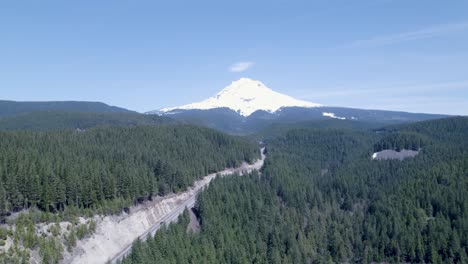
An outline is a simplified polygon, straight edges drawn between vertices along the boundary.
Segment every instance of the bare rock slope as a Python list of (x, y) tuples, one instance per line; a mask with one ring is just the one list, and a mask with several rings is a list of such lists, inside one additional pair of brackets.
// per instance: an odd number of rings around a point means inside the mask
[(194, 206), (196, 195), (214, 179), (218, 175), (230, 175), (236, 173), (242, 173), (260, 169), (263, 165), (265, 157), (262, 150), (262, 158), (253, 164), (244, 163), (241, 167), (226, 169), (220, 172), (211, 174), (194, 183), (194, 185), (185, 192), (156, 198), (141, 205), (131, 208), (130, 213), (116, 216), (95, 217), (97, 225), (95, 233), (90, 237), (78, 242), (72, 253), (65, 253), (63, 263), (105, 263), (109, 261), (115, 262), (130, 252), (131, 246), (135, 239), (139, 238), (143, 239), (147, 236), (153, 234), (161, 226), (169, 222), (176, 220), (178, 215), (182, 213), (186, 207), (190, 208)]

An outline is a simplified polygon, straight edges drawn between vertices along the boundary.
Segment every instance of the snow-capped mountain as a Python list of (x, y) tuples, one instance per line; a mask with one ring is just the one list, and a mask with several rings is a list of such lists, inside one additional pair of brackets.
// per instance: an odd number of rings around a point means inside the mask
[(321, 106), (320, 104), (313, 103), (296, 99), (292, 97), (274, 91), (261, 82), (247, 78), (241, 78), (225, 88), (216, 95), (200, 102), (185, 105), (177, 107), (165, 108), (147, 113), (167, 113), (176, 109), (185, 110), (192, 110), (196, 109), (205, 110), (219, 108), (228, 108), (233, 110), (246, 117), (258, 110), (263, 110), (272, 113), (283, 107), (300, 107), (309, 108)]
[(275, 124), (288, 125), (303, 122), (318, 122), (322, 121), (331, 123), (316, 123), (317, 127), (327, 125), (348, 127), (370, 127), (374, 126), (379, 127), (383, 125), (417, 121), (445, 117), (441, 115), (436, 115), (400, 112), (325, 106), (301, 100), (273, 91), (260, 81), (245, 78), (241, 78), (223, 89), (216, 95), (203, 101), (177, 107), (165, 108), (145, 113), (148, 114), (165, 115), (178, 122), (209, 127), (233, 134), (244, 134), (255, 133)]

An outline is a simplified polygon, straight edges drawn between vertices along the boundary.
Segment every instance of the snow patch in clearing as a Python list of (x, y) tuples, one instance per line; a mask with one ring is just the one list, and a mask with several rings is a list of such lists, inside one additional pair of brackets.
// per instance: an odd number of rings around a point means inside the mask
[(338, 119), (343, 120), (347, 119), (345, 117), (341, 117), (337, 116), (333, 113), (329, 112), (323, 112), (322, 115), (328, 117)]
[(384, 150), (377, 152), (373, 153), (372, 158), (372, 160), (383, 160), (396, 159), (401, 160), (414, 157), (419, 154), (419, 151), (413, 150), (409, 150), (403, 149), (399, 151), (393, 150), (387, 149), (389, 150)]

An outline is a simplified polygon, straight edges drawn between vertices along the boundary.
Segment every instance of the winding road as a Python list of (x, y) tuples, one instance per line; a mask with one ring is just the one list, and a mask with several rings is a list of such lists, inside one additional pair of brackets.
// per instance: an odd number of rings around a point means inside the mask
[[(183, 213), (186, 208), (190, 209), (194, 207), (195, 205), (197, 195), (206, 187), (208, 186), (212, 179), (216, 177), (212, 177), (204, 184), (196, 187), (196, 191), (191, 195), (181, 204), (161, 217), (157, 224), (154, 225), (144, 233), (137, 238), (143, 241), (152, 236), (163, 226), (169, 223), (177, 221), (178, 217)], [(217, 174), (223, 176), (231, 175), (238, 172), (241, 175), (252, 172), (254, 170), (260, 170), (264, 163), (265, 158), (264, 149), (263, 147), (261, 150), (261, 159), (253, 164), (249, 164), (245, 163), (241, 166), (237, 168), (225, 170)], [(133, 242), (126, 247), (119, 253), (114, 256), (107, 262), (113, 264), (117, 263), (130, 254), (132, 248)]]

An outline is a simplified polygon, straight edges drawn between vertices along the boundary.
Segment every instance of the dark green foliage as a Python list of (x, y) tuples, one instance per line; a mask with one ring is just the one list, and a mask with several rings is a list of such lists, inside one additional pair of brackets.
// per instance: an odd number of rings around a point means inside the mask
[(9, 235), (9, 230), (6, 229), (2, 227), (0, 227), (0, 240), (6, 240), (8, 235)]
[(26, 264), (30, 263), (29, 258), (30, 260), (30, 251), (15, 247), (10, 247), (10, 249), (5, 253), (0, 253), (0, 263), (5, 264), (15, 263), (22, 264)]
[(40, 131), (53, 130), (72, 129), (83, 130), (99, 126), (126, 126), (149, 125), (156, 125), (174, 123), (170, 118), (153, 115), (145, 115), (136, 113), (128, 112), (109, 113), (79, 112), (47, 111), (38, 111), (0, 118), (0, 130), (29, 130)]
[[(318, 107), (307, 108), (299, 107), (284, 107), (273, 113), (262, 110), (259, 110), (246, 117), (243, 116), (231, 109), (227, 108), (219, 108), (204, 110), (181, 110), (177, 109), (170, 113), (170, 118), (183, 122), (193, 124), (202, 125), (213, 128), (233, 134), (246, 134), (262, 132), (273, 124), (297, 126), (295, 123), (317, 122), (317, 127), (328, 126), (334, 122), (333, 126), (351, 128), (367, 126), (371, 126), (375, 128), (374, 124), (386, 125), (397, 124), (447, 117), (443, 115), (424, 114), (390, 111), (370, 110), (335, 107), (325, 107)], [(326, 112), (333, 113), (337, 116), (346, 118), (346, 120), (334, 120), (323, 115)], [(328, 122), (320, 123), (319, 120)]]
[(73, 228), (70, 232), (70, 234), (66, 237), (65, 241), (67, 246), (67, 249), (70, 253), (75, 246), (76, 246), (77, 236)]
[(48, 237), (49, 238), (39, 238), (39, 252), (41, 256), (42, 260), (42, 263), (58, 264), (62, 257), (63, 248), (60, 242), (56, 238), (52, 238)]
[(291, 131), (284, 136), (266, 142), (268, 154), (261, 176), (218, 178), (199, 198), (197, 206), (202, 229), (199, 234), (186, 233), (186, 219), (158, 233), (146, 243), (139, 243), (134, 252), (122, 263), (340, 263), (344, 262), (359, 263), (383, 262), (392, 263), (467, 263), (468, 243), (468, 118), (453, 118), (420, 123), (403, 127), (391, 133), (415, 133), (430, 140), (416, 157), (402, 161), (396, 160), (377, 161), (369, 159), (374, 147), (386, 134), (370, 132), (355, 132), (335, 130), (317, 130), (305, 129)]
[(428, 121), (423, 121), (415, 123), (409, 124), (397, 125), (391, 126), (378, 130), (380, 132), (384, 132), (388, 131), (391, 132), (400, 131), (409, 132), (413, 132), (428, 136), (434, 139), (442, 141), (458, 140), (462, 143), (466, 143), (466, 126), (468, 126), (468, 118), (466, 117), (458, 116), (460, 117), (446, 118)]
[(374, 145), (374, 151), (377, 152), (384, 150), (394, 150), (399, 151), (403, 149), (416, 151), (425, 146), (430, 140), (426, 137), (418, 133), (410, 132), (401, 132), (397, 133), (391, 133), (385, 136)]
[(97, 208), (99, 213), (115, 213), (131, 203), (145, 200), (156, 194), (163, 194), (184, 190), (200, 177), (227, 167), (237, 166), (244, 160), (251, 162), (260, 156), (257, 147), (240, 138), (225, 135), (209, 129), (180, 125), (163, 126), (113, 127), (91, 129), (82, 131), (29, 132), (25, 131), (9, 132), (0, 132), (0, 218), (8, 210), (15, 211), (33, 206), (37, 206), (44, 211), (57, 212), (69, 208)]
[[(27, 225), (26, 230), (26, 231), (23, 237), (23, 246), (26, 248), (30, 248), (30, 249), (34, 248), (36, 244), (38, 239), (35, 232), (34, 224), (31, 222)], [(56, 234), (55, 236), (57, 236)]]
[(112, 106), (99, 102), (71, 101), (57, 101), (35, 102), (22, 102), (14, 101), (0, 100), (0, 116), (9, 116), (18, 114), (31, 112), (38, 111), (49, 111), (51, 110), (56, 111), (83, 112), (114, 112), (112, 113), (121, 112), (133, 112), (123, 108)]
[(7, 194), (2, 182), (1, 180), (0, 182), (0, 222), (1, 224), (4, 220), (5, 215), (8, 213), (9, 209), (9, 204), (7, 198)]
[(290, 130), (295, 129), (317, 129), (324, 130), (329, 129), (334, 130), (338, 129), (343, 130), (366, 131), (370, 129), (374, 129), (382, 127), (384, 124), (377, 122), (366, 122), (354, 120), (347, 120), (329, 119), (324, 120), (317, 120), (300, 122), (288, 123), (275, 123), (266, 127), (262, 129), (257, 133), (250, 136), (258, 141), (260, 140), (264, 141), (272, 139), (281, 136), (285, 136)]
[(76, 235), (78, 239), (79, 240), (83, 239), (89, 232), (88, 230), (88, 226), (86, 224), (82, 224), (78, 226), (76, 230)]
[(201, 219), (202, 232), (197, 236), (185, 229), (190, 219), (187, 212), (179, 219), (179, 223), (159, 232), (145, 243), (138, 241), (134, 244), (131, 255), (122, 263), (280, 263), (274, 261), (283, 259), (285, 254), (291, 252), (287, 259), (296, 263), (303, 263), (300, 252), (302, 248), (297, 247), (297, 239), (295, 231), (300, 228), (295, 222), (298, 215), (294, 215), (294, 210), (282, 207), (280, 201), (270, 189), (255, 173), (251, 176), (239, 177), (217, 178), (208, 189), (200, 195), (197, 209)]

